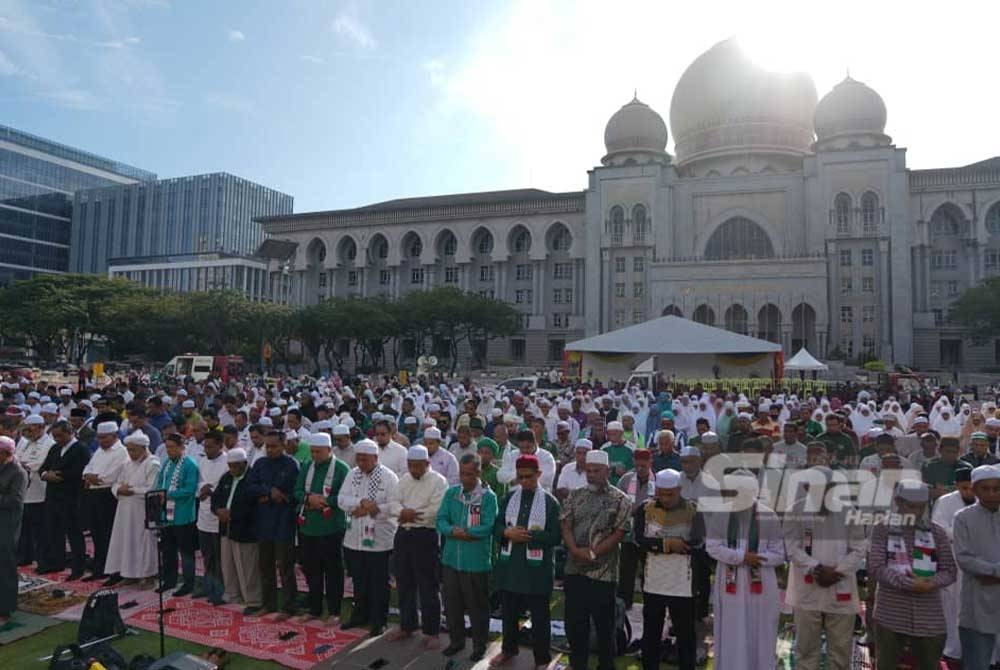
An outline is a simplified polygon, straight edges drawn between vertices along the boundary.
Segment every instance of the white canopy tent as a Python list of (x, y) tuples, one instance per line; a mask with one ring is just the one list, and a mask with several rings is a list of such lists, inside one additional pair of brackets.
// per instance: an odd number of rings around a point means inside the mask
[(791, 359), (785, 362), (784, 367), (785, 371), (792, 372), (800, 372), (823, 371), (828, 370), (828, 366), (815, 358), (804, 348), (801, 348)]

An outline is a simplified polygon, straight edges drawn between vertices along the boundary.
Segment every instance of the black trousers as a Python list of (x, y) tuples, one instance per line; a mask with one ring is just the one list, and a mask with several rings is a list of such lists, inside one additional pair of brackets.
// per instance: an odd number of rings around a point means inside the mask
[(329, 535), (317, 536), (299, 535), (299, 553), (309, 589), (308, 599), (310, 615), (321, 616), (325, 597), (328, 615), (340, 617), (344, 590), (344, 572), (342, 555), (343, 531)]
[(203, 580), (202, 590), (208, 595), (221, 597), (224, 591), (221, 567), (221, 537), (219, 533), (213, 533), (198, 530), (198, 547), (202, 555), (205, 573)]
[(160, 544), (163, 578), (163, 584), (169, 588), (176, 586), (178, 578), (177, 558), (180, 553), (183, 582), (183, 586), (193, 589), (195, 577), (195, 554), (197, 539), (196, 523), (192, 523), (176, 526), (172, 525), (166, 527), (161, 531)]
[(547, 594), (525, 594), (506, 591), (500, 591), (502, 612), (503, 639), (502, 652), (509, 655), (518, 655), (518, 620), (521, 613), (528, 609), (531, 620), (532, 645), (535, 665), (547, 665), (551, 660), (551, 627), (549, 598)]
[(389, 599), (389, 567), (391, 551), (362, 551), (350, 549), (345, 547), (343, 551), (353, 580), (354, 593), (353, 606), (350, 621), (362, 625), (383, 626), (387, 623)]
[(570, 665), (574, 668), (588, 668), (590, 635), (590, 623), (593, 619), (597, 637), (598, 670), (613, 670), (613, 658), (612, 643), (614, 623), (616, 584), (612, 582), (597, 581), (581, 575), (566, 575), (564, 582), (565, 606), (566, 617), (565, 624), (567, 639), (570, 646)]
[(635, 583), (639, 560), (639, 547), (631, 542), (622, 542), (620, 546), (619, 578), (618, 587), (618, 596), (624, 601), (626, 608), (630, 608), (634, 602)]
[(465, 631), (464, 616), (467, 612), (470, 618), (473, 647), (473, 651), (485, 651), (488, 643), (489, 613), (489, 572), (467, 572), (455, 570), (447, 566), (442, 566), (444, 602), (451, 647), (465, 647)]
[(45, 502), (23, 504), (21, 534), (18, 542), (17, 561), (19, 565), (28, 564), (37, 561), (44, 567), (44, 562), (49, 553), (47, 548), (48, 544), (45, 531)]
[[(420, 626), (424, 634), (433, 636), (440, 632), (441, 604), (439, 591), (440, 581), (440, 569), (438, 533), (434, 528), (401, 528), (397, 530), (394, 541), (393, 561), (396, 579), (401, 631), (412, 632)], [(418, 624), (418, 605), (420, 612), (420, 620)]]
[(68, 539), (71, 553), (70, 568), (73, 573), (83, 572), (86, 554), (85, 543), (80, 524), (79, 500), (46, 500), (44, 513), (46, 518), (47, 544), (47, 556), (40, 557), (40, 563), (44, 563), (44, 569), (63, 570), (66, 566), (66, 544)]
[(709, 615), (709, 606), (711, 594), (711, 579), (716, 563), (703, 548), (693, 551), (692, 558), (692, 566), (695, 582), (695, 596), (696, 606), (695, 611), (697, 619), (703, 619)]
[(284, 598), (282, 610), (289, 614), (294, 614), (296, 610), (297, 586), (295, 570), (295, 550), (292, 542), (259, 541), (260, 577), (261, 581), (262, 605), (267, 611), (277, 611), (277, 586), (275, 568), (280, 576)]
[(678, 670), (695, 670), (696, 652), (695, 616), (696, 604), (694, 598), (675, 597), (652, 594), (643, 592), (643, 622), (642, 657), (644, 670), (656, 670), (660, 669), (661, 646), (666, 612), (669, 610), (670, 619), (675, 634), (678, 651)]
[(93, 574), (98, 575), (103, 575), (117, 506), (117, 501), (108, 488), (107, 489), (85, 490), (82, 499), (83, 505), (94, 546)]

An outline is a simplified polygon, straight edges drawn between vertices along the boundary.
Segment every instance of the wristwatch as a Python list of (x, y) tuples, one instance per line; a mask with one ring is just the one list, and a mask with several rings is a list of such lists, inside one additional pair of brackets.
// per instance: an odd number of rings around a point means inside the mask
[(591, 561), (595, 561), (597, 557), (597, 556), (593, 550), (594, 549), (588, 549), (589, 555)]

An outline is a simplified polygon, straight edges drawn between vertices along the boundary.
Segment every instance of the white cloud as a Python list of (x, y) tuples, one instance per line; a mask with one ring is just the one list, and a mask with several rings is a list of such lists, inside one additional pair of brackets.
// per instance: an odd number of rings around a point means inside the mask
[(244, 41), (246, 39), (245, 35), (242, 31), (234, 29), (230, 29), (227, 34), (228, 41), (235, 43)]
[(124, 39), (123, 41), (125, 44), (132, 45), (138, 44), (142, 41), (139, 37), (131, 36)]
[(0, 50), (0, 76), (7, 77), (21, 74), (20, 69)]
[(310, 54), (300, 54), (300, 60), (310, 63), (319, 65), (323, 65), (328, 62), (322, 57)]
[(335, 34), (359, 48), (367, 50), (375, 48), (376, 42), (370, 31), (360, 20), (353, 16), (346, 14), (340, 14), (334, 21), (331, 27)]

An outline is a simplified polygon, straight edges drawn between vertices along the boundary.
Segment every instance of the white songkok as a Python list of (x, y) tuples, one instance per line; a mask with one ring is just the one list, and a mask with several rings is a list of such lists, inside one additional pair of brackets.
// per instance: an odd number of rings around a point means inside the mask
[(354, 445), (355, 454), (364, 454), (377, 456), (379, 453), (379, 447), (375, 442), (369, 439), (363, 439)]
[(427, 449), (422, 445), (417, 445), (409, 447), (407, 456), (408, 460), (415, 461), (429, 461), (429, 454)]
[(616, 430), (617, 431), (624, 431), (622, 423), (618, 421), (613, 421), (607, 424), (606, 429), (608, 431)]
[(118, 432), (118, 427), (116, 423), (112, 421), (108, 421), (98, 424), (97, 431), (96, 430), (97, 435), (115, 434)]
[[(37, 414), (32, 414), (25, 418), (24, 423), (26, 425), (44, 425), (45, 423), (44, 418)], [(117, 425), (110, 422), (115, 426), (115, 430), (111, 432), (117, 432)]]
[(124, 441), (125, 444), (139, 444), (148, 448), (151, 439), (142, 432), (137, 430), (126, 437)]
[(575, 444), (575, 448), (579, 449), (583, 448), (588, 450), (593, 449), (593, 445), (592, 441), (586, 438), (579, 438)]
[(680, 450), (679, 456), (682, 458), (687, 457), (696, 457), (700, 458), (702, 455), (701, 451), (698, 447), (690, 446), (686, 446)]
[(971, 480), (973, 484), (988, 479), (1000, 479), (1000, 468), (995, 465), (982, 465), (973, 469), (971, 476)]
[(925, 483), (915, 480), (902, 480), (897, 484), (896, 493), (897, 497), (912, 503), (927, 503), (929, 500), (929, 490)]
[(194, 409), (195, 407), (195, 402), (192, 400), (185, 400), (182, 404), (182, 408), (187, 409)]
[(331, 448), (332, 444), (330, 435), (321, 432), (311, 434), (308, 439), (308, 443), (310, 447), (322, 447)]
[(232, 463), (247, 462), (247, 456), (246, 451), (242, 448), (238, 447), (227, 451), (227, 463)]
[(672, 469), (665, 469), (656, 473), (655, 482), (655, 487), (658, 489), (673, 489), (681, 486), (680, 473)]
[(333, 427), (332, 432), (334, 437), (345, 436), (350, 436), (350, 430), (347, 426), (342, 424), (338, 424)]
[(599, 450), (592, 450), (587, 453), (585, 464), (594, 464), (608, 466), (609, 464), (609, 458), (606, 452)]
[(438, 428), (434, 427), (428, 427), (424, 432), (424, 440), (430, 440), (441, 441), (442, 437), (441, 432)]

